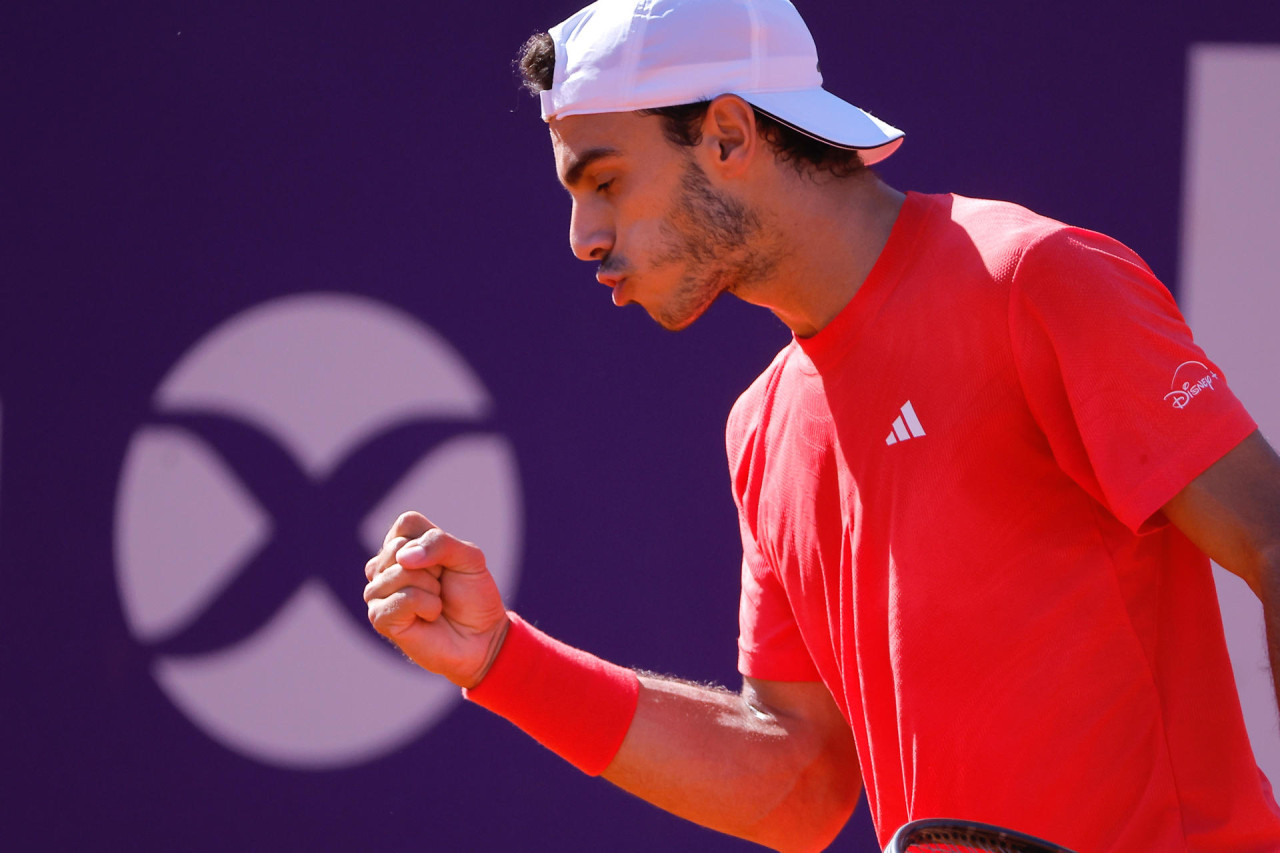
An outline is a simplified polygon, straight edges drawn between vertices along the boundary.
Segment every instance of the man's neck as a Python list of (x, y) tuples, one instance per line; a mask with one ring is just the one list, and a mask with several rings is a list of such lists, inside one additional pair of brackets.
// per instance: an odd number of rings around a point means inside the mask
[(806, 177), (786, 166), (777, 173), (778, 185), (770, 190), (770, 217), (780, 248), (777, 274), (739, 296), (749, 302), (770, 308), (798, 337), (810, 337), (822, 329), (847, 305), (864, 282), (884, 248), (906, 197), (867, 172), (848, 178)]

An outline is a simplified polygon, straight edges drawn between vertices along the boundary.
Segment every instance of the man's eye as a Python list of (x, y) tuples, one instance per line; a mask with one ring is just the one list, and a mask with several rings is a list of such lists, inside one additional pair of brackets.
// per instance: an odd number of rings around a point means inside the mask
[(611, 187), (614, 182), (614, 179), (609, 179), (609, 180), (602, 182), (597, 185), (596, 190), (599, 193), (607, 192)]

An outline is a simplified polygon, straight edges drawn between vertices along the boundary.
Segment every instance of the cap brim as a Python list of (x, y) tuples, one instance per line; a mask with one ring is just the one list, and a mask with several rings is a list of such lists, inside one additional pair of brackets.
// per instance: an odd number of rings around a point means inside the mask
[(870, 165), (883, 160), (895, 151), (902, 141), (904, 133), (821, 88), (759, 93), (735, 93), (765, 113), (800, 132), (837, 147), (860, 150), (864, 164)]

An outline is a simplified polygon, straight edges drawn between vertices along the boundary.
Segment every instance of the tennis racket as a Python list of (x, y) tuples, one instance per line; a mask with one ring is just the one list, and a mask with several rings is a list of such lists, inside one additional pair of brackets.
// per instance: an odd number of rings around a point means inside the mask
[(1073, 853), (1067, 848), (1011, 830), (976, 822), (952, 819), (923, 819), (906, 823), (896, 831), (884, 853), (974, 853), (978, 851), (985, 853)]

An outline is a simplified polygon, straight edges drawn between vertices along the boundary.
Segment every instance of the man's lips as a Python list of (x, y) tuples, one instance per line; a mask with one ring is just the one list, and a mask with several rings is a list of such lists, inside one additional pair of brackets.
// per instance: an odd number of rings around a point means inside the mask
[(620, 306), (625, 304), (631, 300), (625, 294), (625, 286), (627, 282), (627, 277), (621, 274), (608, 272), (602, 270), (597, 272), (597, 281), (608, 286), (612, 289), (612, 297), (614, 304)]
[(628, 281), (624, 276), (615, 280), (612, 286), (612, 300), (615, 306), (621, 306), (626, 304), (631, 301), (626, 295), (625, 288)]

